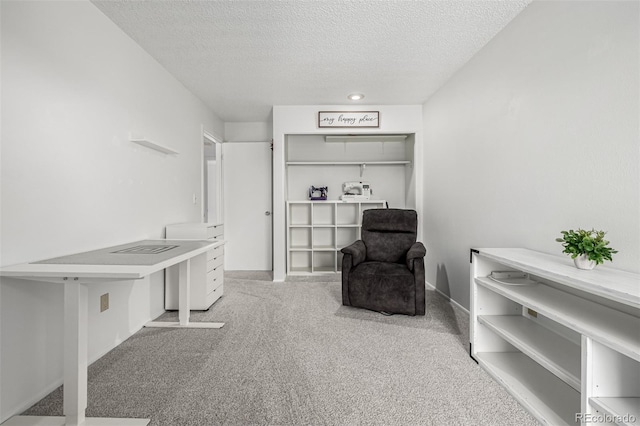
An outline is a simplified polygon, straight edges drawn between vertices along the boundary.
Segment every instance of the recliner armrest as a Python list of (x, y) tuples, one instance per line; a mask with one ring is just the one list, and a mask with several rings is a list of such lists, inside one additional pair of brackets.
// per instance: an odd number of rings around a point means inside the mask
[(346, 255), (352, 255), (352, 267), (354, 267), (366, 259), (366, 246), (362, 240), (359, 240), (348, 246), (341, 249), (341, 252)]
[(413, 271), (414, 267), (413, 266), (413, 260), (415, 259), (424, 258), (426, 254), (426, 249), (422, 242), (415, 242), (408, 251), (406, 255), (406, 264), (409, 270)]

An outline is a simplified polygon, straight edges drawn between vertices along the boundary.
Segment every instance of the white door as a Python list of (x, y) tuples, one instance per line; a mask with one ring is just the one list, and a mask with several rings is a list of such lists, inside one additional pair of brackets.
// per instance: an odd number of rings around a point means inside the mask
[(269, 142), (228, 142), (222, 144), (224, 203), (225, 270), (249, 270), (272, 271), (272, 150)]

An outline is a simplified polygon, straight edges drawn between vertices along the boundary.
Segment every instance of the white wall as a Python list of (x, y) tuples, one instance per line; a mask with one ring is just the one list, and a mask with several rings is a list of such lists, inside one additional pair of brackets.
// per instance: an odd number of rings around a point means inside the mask
[[(201, 205), (191, 203), (193, 194), (201, 194), (202, 129), (223, 135), (223, 123), (219, 119), (89, 2), (1, 2), (2, 28), (1, 263), (5, 266), (143, 239), (163, 237), (165, 224), (200, 220)], [(2, 278), (0, 285), (1, 306), (0, 393), (0, 422), (29, 406), (62, 382), (62, 286)], [(162, 273), (140, 282), (109, 283), (90, 287), (89, 360), (95, 360), (118, 344), (163, 310)], [(128, 142), (129, 132), (144, 136), (180, 151), (179, 156), (171, 156)], [(109, 291), (111, 309), (98, 314), (99, 296)]]
[(271, 122), (225, 122), (224, 127), (224, 134), (225, 142), (261, 142), (270, 141), (272, 136), (272, 127)]
[(612, 246), (620, 251), (609, 266), (636, 272), (640, 271), (639, 79), (639, 3), (600, 1), (535, 1), (519, 15), (424, 105), (425, 180), (424, 211), (427, 254), (427, 280), (465, 307), (469, 307), (469, 249), (487, 247), (524, 247), (561, 256), (561, 245), (555, 241), (561, 230), (581, 228), (606, 230)]
[[(285, 215), (285, 196), (286, 192), (285, 169), (285, 143), (287, 135), (340, 134), (363, 134), (382, 133), (415, 134), (415, 154), (414, 169), (416, 185), (416, 201), (418, 215), (421, 216), (423, 171), (422, 158), (422, 107), (417, 105), (298, 105), (296, 106), (273, 106), (273, 113), (273, 259), (273, 271), (274, 281), (281, 281), (285, 279), (286, 272)], [(380, 111), (380, 128), (374, 131), (370, 129), (339, 129), (318, 128), (318, 111), (361, 111), (364, 110)], [(420, 239), (422, 231), (419, 226), (418, 232)]]

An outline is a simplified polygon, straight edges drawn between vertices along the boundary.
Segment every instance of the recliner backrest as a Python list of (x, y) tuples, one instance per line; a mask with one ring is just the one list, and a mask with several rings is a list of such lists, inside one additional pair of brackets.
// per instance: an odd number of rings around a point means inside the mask
[(366, 247), (367, 252), (367, 256), (366, 260), (386, 262), (403, 262), (408, 251), (417, 238), (417, 214), (415, 210), (401, 209), (371, 209), (363, 211), (362, 234), (362, 239)]

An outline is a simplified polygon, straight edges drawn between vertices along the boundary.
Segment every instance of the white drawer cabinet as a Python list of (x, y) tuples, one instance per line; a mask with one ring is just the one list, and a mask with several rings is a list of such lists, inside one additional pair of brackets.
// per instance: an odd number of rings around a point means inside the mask
[[(190, 304), (192, 310), (206, 310), (223, 295), (224, 277), (223, 273), (224, 267), (224, 246), (220, 245), (191, 260), (191, 271)], [(196, 223), (184, 223), (166, 226), (166, 239), (223, 240), (224, 232), (224, 224)], [(165, 277), (165, 310), (178, 310), (178, 269), (173, 267), (167, 269)]]

